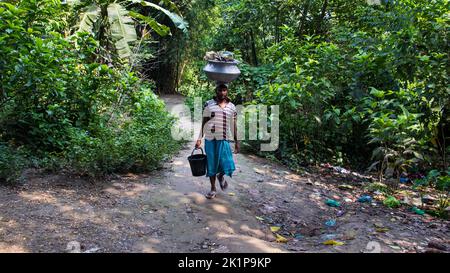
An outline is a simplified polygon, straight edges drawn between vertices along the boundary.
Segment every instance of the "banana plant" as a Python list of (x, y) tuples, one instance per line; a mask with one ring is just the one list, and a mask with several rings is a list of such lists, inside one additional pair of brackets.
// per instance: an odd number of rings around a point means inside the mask
[[(177, 28), (186, 33), (188, 26), (187, 22), (179, 15), (151, 2), (139, 0), (124, 0), (120, 1), (112, 0), (93, 0), (87, 1), (74, 0), (66, 2), (76, 9), (80, 9), (79, 18), (76, 27), (76, 32), (86, 31), (95, 35), (102, 46), (110, 51), (113, 44), (115, 52), (120, 59), (126, 61), (134, 54), (130, 45), (138, 40), (138, 38), (135, 27), (135, 20), (147, 25), (159, 35), (164, 36), (170, 34), (170, 27), (159, 23), (154, 18), (129, 10), (128, 8), (130, 4), (139, 4), (145, 7), (150, 7), (159, 11), (168, 16)], [(164, 1), (173, 10), (178, 10), (175, 4), (168, 0)]]

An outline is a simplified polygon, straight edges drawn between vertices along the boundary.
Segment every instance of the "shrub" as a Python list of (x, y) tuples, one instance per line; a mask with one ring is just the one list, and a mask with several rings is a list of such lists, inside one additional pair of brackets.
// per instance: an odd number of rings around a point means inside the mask
[(27, 161), (21, 152), (5, 144), (0, 143), (0, 182), (7, 183), (12, 183), (18, 181), (21, 176), (22, 172), (27, 165)]

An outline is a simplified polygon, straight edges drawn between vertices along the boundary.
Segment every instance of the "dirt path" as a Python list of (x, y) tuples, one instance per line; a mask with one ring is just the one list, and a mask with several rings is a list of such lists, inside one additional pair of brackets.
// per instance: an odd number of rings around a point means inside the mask
[[(205, 177), (192, 177), (186, 157), (191, 153), (193, 143), (189, 143), (162, 169), (149, 175), (130, 175), (117, 176), (102, 183), (90, 183), (82, 179), (61, 175), (49, 175), (30, 171), (24, 184), (13, 187), (0, 186), (0, 252), (60, 252), (74, 250), (79, 246), (82, 252), (378, 252), (423, 252), (429, 244), (438, 244), (443, 249), (449, 246), (449, 222), (425, 216), (420, 216), (403, 209), (390, 210), (379, 204), (363, 204), (356, 202), (363, 179), (359, 177), (348, 178), (331, 173), (324, 176), (322, 169), (299, 175), (279, 165), (251, 155), (237, 155), (238, 168), (226, 192), (219, 192), (215, 200), (207, 200), (204, 196), (210, 184)], [(343, 204), (341, 208), (328, 207), (324, 202), (328, 197), (338, 200)], [(182, 102), (182, 97), (169, 96), (164, 98), (169, 107)], [(269, 227), (279, 226), (278, 234), (288, 239), (287, 243), (276, 242), (275, 234)], [(345, 243), (339, 246), (323, 245), (330, 239)], [(342, 183), (353, 185), (354, 189), (350, 191), (337, 188)], [(335, 220), (336, 224), (330, 227), (325, 224), (329, 220)]]

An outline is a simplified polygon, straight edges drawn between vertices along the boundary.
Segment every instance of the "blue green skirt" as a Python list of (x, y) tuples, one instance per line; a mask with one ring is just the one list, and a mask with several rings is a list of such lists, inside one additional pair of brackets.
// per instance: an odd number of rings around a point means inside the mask
[(228, 140), (205, 140), (205, 150), (207, 157), (207, 172), (206, 176), (210, 177), (220, 173), (224, 174), (231, 177), (235, 169), (235, 166), (233, 158), (233, 154)]

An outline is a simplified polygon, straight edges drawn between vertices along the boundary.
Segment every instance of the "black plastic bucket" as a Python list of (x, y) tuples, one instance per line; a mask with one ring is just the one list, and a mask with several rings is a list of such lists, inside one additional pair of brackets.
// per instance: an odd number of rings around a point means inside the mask
[(197, 148), (202, 150), (202, 154), (193, 154), (196, 149), (195, 147), (188, 159), (192, 173), (193, 176), (203, 176), (206, 174), (207, 164), (207, 157), (204, 153), (202, 148)]

